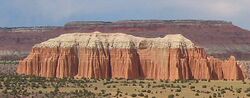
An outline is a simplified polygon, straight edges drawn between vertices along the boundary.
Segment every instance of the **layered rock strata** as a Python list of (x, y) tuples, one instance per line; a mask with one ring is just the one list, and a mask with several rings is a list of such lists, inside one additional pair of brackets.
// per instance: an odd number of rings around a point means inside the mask
[(105, 33), (95, 32), (93, 33), (77, 33), (65, 34), (53, 39), (35, 45), (28, 57), (21, 61), (17, 69), (17, 74), (33, 75), (45, 77), (57, 77), (61, 78), (65, 77), (88, 78), (119, 78), (134, 79), (138, 78), (147, 79), (162, 79), (166, 80), (187, 79), (208, 79), (219, 80), (223, 79), (230, 80), (235, 80), (244, 79), (242, 72), (234, 57), (232, 56), (227, 60), (220, 60), (207, 55), (206, 56), (205, 50), (194, 45), (190, 40), (179, 34), (167, 35), (162, 38), (149, 38), (137, 37), (120, 33)]

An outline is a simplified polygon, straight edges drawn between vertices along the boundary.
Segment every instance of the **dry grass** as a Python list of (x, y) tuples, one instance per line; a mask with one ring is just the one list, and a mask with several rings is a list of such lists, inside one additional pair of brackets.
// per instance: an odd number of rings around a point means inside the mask
[[(137, 80), (115, 79), (81, 79), (77, 80), (68, 78), (69, 79), (48, 79), (36, 77), (30, 76), (32, 77), (24, 76), (1, 76), (1, 83), (2, 85), (0, 91), (0, 95), (3, 96), (9, 95), (12, 96), (20, 96), (24, 97), (38, 96), (38, 98), (46, 96), (49, 97), (53, 96), (60, 97), (71, 97), (73, 96), (79, 98), (84, 97), (82, 96), (88, 97), (93, 96), (98, 97), (121, 97), (125, 98), (125, 97), (129, 98), (133, 96), (135, 97), (150, 98), (154, 97), (159, 98), (166, 98), (170, 95), (174, 95), (175, 98), (213, 98), (217, 97), (232, 98), (243, 98), (243, 97), (247, 98), (247, 96), (250, 92), (250, 81), (226, 81), (220, 80), (214, 81), (216, 80), (206, 81), (197, 80), (181, 81), (176, 81), (168, 82), (170, 81), (150, 80)], [(13, 89), (17, 90), (17, 93), (13, 94)], [(7, 93), (4, 94), (4, 90), (7, 90)], [(55, 91), (56, 87), (60, 90)], [(27, 90), (27, 92), (23, 93), (24, 90)]]

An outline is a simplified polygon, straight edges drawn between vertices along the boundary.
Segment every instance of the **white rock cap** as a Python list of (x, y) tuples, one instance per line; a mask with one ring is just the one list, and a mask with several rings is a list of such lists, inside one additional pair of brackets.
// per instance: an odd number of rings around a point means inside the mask
[(146, 48), (178, 48), (182, 47), (189, 48), (194, 48), (194, 44), (191, 41), (180, 34), (169, 34), (162, 38), (161, 37), (153, 38), (135, 37), (135, 36), (122, 33), (108, 33), (94, 32), (92, 33), (72, 33), (60, 35), (60, 36), (35, 45), (34, 47), (49, 47), (47, 48), (60, 47), (64, 48), (71, 47), (75, 47), (94, 48), (133, 48), (137, 49)]

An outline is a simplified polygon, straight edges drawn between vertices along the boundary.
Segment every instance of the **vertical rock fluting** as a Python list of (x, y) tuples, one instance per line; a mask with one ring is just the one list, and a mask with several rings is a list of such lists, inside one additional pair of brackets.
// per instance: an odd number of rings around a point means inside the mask
[(88, 78), (119, 78), (134, 79), (138, 78), (147, 79), (162, 79), (166, 80), (187, 79), (210, 79), (219, 80), (223, 79), (230, 80), (240, 80), (244, 79), (242, 72), (234, 57), (232, 56), (227, 60), (220, 60), (211, 56), (207, 56), (203, 48), (194, 47), (191, 41), (180, 35), (168, 35), (163, 38), (143, 38), (117, 33), (110, 34), (104, 33), (91, 33), (79, 34), (66, 34), (54, 39), (49, 40), (33, 47), (32, 51), (28, 57), (21, 61), (17, 69), (17, 74), (33, 75), (45, 77), (58, 77), (60, 78), (65, 77)]
[(94, 49), (83, 48), (79, 50), (79, 61), (78, 70), (75, 70), (79, 72), (78, 73), (76, 77), (80, 78), (81, 77), (90, 78), (94, 77), (95, 78), (111, 78), (110, 71), (111, 65), (110, 67), (110, 62), (109, 58), (110, 58), (109, 54), (109, 50), (105, 49), (94, 48)]
[(140, 65), (139, 61), (139, 57), (136, 50), (134, 49), (112, 49), (110, 54), (110, 58), (111, 72), (112, 78), (121, 78), (132, 79), (139, 78), (139, 65)]
[(21, 74), (33, 75), (45, 77), (57, 77), (61, 78), (64, 77), (71, 77), (76, 75), (77, 74), (78, 64), (78, 59), (76, 51), (72, 48), (34, 48), (33, 47), (32, 52), (27, 58), (22, 61), (20, 61), (20, 65), (24, 66), (23, 67), (19, 67), (17, 68), (17, 72)]

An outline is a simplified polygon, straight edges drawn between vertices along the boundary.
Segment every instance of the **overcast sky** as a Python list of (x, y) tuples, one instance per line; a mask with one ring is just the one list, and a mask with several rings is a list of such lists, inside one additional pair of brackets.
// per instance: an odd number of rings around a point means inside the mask
[(167, 20), (180, 19), (192, 19), (215, 20), (222, 20), (231, 21), (235, 24), (243, 28), (250, 30), (250, 0), (0, 0), (0, 27), (27, 26), (54, 25), (65, 25), (63, 24), (70, 21), (85, 20), (97, 20), (110, 21), (134, 19), (163, 19)]

